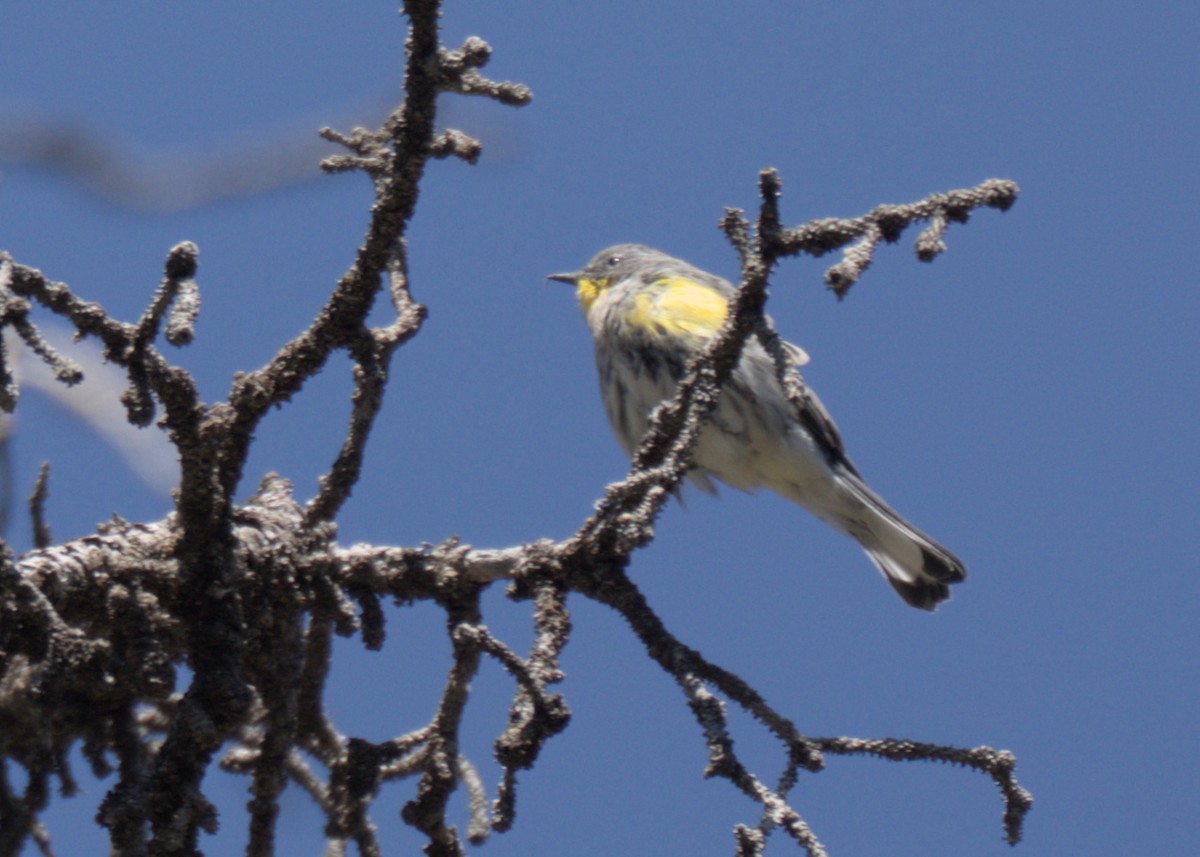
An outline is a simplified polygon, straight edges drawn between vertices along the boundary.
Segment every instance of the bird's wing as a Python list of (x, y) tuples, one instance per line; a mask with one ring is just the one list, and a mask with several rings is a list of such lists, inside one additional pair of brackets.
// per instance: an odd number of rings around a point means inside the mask
[(796, 413), (801, 423), (818, 444), (831, 464), (838, 464), (857, 476), (857, 470), (846, 456), (843, 443), (837, 428), (828, 412), (816, 394), (800, 379), (802, 390), (802, 399)]

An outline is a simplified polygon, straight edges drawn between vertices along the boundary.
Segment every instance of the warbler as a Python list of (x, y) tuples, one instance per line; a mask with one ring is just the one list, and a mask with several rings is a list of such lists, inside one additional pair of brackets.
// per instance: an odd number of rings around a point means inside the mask
[[(906, 521), (869, 487), (846, 455), (839, 432), (821, 402), (806, 386), (802, 406), (789, 401), (764, 345), (751, 336), (697, 442), (689, 478), (703, 490), (715, 494), (713, 478), (741, 490), (768, 489), (801, 506), (837, 530), (855, 539), (902, 599), (911, 606), (931, 611), (950, 595), (949, 585), (965, 579), (965, 567), (952, 553)], [(736, 289), (726, 280), (644, 245), (620, 244), (601, 251), (577, 272), (551, 275), (547, 278), (573, 285), (593, 338), (603, 404), (615, 435), (628, 455), (633, 453), (647, 429), (650, 412), (674, 394), (687, 365), (720, 330)], [(787, 342), (785, 349), (794, 372), (809, 359), (803, 350)]]

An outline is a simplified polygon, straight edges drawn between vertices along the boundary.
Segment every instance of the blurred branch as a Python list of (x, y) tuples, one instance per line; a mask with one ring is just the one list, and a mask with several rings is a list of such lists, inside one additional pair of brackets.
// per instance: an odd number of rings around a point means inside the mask
[[(137, 155), (133, 141), (106, 136), (88, 122), (40, 115), (37, 111), (10, 104), (0, 131), (0, 162), (16, 167), (36, 167), (71, 176), (81, 187), (112, 204), (131, 209), (157, 213), (176, 213), (226, 200), (251, 197), (288, 186), (315, 181), (321, 177), (314, 164), (329, 153), (329, 146), (315, 135), (301, 136), (296, 132), (306, 126), (296, 120), (243, 135), (242, 141), (227, 143), (216, 151)], [(343, 111), (353, 115), (371, 115), (379, 112), (379, 104)]]
[[(53, 348), (71, 359), (83, 372), (80, 384), (68, 387), (56, 379), (52, 369), (40, 361), (30, 360), (10, 333), (4, 336), (9, 368), (18, 386), (45, 396), (101, 439), (119, 455), (126, 466), (151, 490), (166, 498), (179, 479), (175, 452), (164, 433), (156, 429), (140, 428), (131, 424), (121, 403), (122, 394), (128, 383), (126, 373), (106, 362), (100, 349), (92, 341), (75, 342), (64, 325), (52, 319), (39, 321), (38, 330)], [(20, 422), (14, 413), (7, 419)]]
[[(945, 228), (979, 206), (1008, 208), (1017, 188), (997, 180), (901, 206), (882, 206), (858, 218), (782, 227), (776, 173), (760, 174), (760, 210), (752, 225), (741, 212), (727, 211), (722, 227), (742, 259), (742, 282), (723, 330), (690, 366), (674, 398), (657, 409), (626, 479), (610, 487), (575, 534), (561, 542), (540, 541), (498, 550), (474, 550), (455, 541), (415, 547), (338, 546), (334, 520), (362, 474), (367, 440), (382, 406), (392, 358), (420, 330), (426, 311), (411, 295), (405, 241), (427, 160), (452, 157), (474, 163), (482, 144), (458, 130), (436, 130), (438, 96), (450, 92), (518, 106), (531, 98), (525, 86), (482, 76), (492, 49), (474, 36), (454, 50), (440, 44), (437, 0), (408, 0), (404, 101), (376, 129), (322, 130), (321, 136), (346, 150), (321, 164), (327, 172), (365, 171), (375, 188), (372, 216), (357, 251), (310, 325), (259, 368), (234, 377), (226, 401), (203, 403), (191, 374), (169, 360), (160, 340), (179, 348), (193, 340), (199, 309), (198, 248), (186, 241), (167, 252), (163, 277), (136, 323), (124, 322), (30, 267), (0, 255), (0, 319), (65, 385), (80, 381), (80, 369), (51, 346), (30, 317), (36, 306), (102, 346), (102, 357), (123, 371), (125, 419), (134, 425), (162, 424), (180, 462), (174, 512), (160, 522), (139, 525), (115, 518), (94, 535), (53, 546), (44, 524), (45, 474), (30, 501), (39, 547), (19, 558), (0, 552), (0, 857), (18, 854), (27, 841), (49, 850), (39, 819), (56, 778), (64, 795), (74, 790), (68, 751), (78, 742), (95, 777), (116, 777), (97, 812), (116, 854), (199, 854), (201, 833), (216, 830), (217, 813), (201, 788), (214, 763), (249, 778), (247, 854), (273, 854), (283, 789), (294, 782), (324, 814), (328, 854), (382, 854), (369, 813), (385, 781), (416, 780), (401, 817), (426, 837), (429, 856), (465, 853), (448, 807), (459, 786), (467, 792), (469, 842), (512, 828), (516, 813), (517, 777), (569, 723), (560, 658), (572, 630), (566, 601), (572, 592), (607, 605), (624, 617), (653, 660), (679, 685), (709, 753), (706, 775), (723, 777), (762, 808), (757, 823), (734, 829), (737, 854), (760, 854), (770, 834), (780, 828), (810, 857), (826, 851), (788, 799), (802, 771), (820, 771), (825, 753), (955, 762), (989, 774), (1003, 791), (1006, 836), (1015, 843), (1031, 798), (1015, 781), (1010, 753), (903, 741), (806, 737), (748, 683), (675, 638), (625, 572), (634, 551), (652, 540), (655, 520), (690, 466), (691, 451), (749, 337), (757, 336), (774, 355), (782, 378), (788, 358), (763, 315), (770, 272), (782, 257), (847, 248), (825, 277), (840, 297), (868, 266), (877, 248), (917, 222), (927, 223), (915, 244), (923, 260), (943, 251)], [(335, 635), (358, 636), (372, 650), (385, 643), (385, 599), (401, 606), (427, 600), (443, 611), (453, 658), (430, 721), (381, 742), (343, 734), (323, 706)], [(354, 376), (346, 435), (307, 506), (296, 502), (285, 479), (269, 474), (249, 502), (234, 504), (254, 435), (266, 413), (290, 401), (337, 351), (350, 356)], [(493, 745), (501, 773), (490, 807), (482, 779), (459, 745), (473, 680), (485, 658), (497, 662), (514, 682), (506, 726)], [(67, 145), (57, 161), (103, 187), (133, 171), (131, 199), (186, 202), (197, 198), (114, 156)], [(773, 783), (758, 778), (738, 756), (726, 711), (730, 702), (748, 712), (783, 745), (782, 771)], [(513, 600), (532, 602), (533, 643), (524, 654), (494, 635), (483, 622), (481, 595), (500, 580)], [(18, 390), (9, 349), (0, 354), (0, 404), (11, 410)], [(367, 318), (385, 295), (391, 316), (373, 327)], [(20, 795), (7, 773), (10, 761), (24, 770)], [(176, 689), (180, 665), (192, 673), (185, 691)], [(284, 175), (293, 154), (272, 150)], [(222, 193), (249, 186), (241, 178), (226, 182)], [(808, 395), (799, 381), (790, 381), (789, 396)]]

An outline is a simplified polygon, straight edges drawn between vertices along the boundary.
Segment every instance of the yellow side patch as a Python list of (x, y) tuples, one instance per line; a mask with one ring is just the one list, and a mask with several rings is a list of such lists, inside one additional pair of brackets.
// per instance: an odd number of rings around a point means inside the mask
[(667, 277), (655, 281), (647, 291), (635, 296), (633, 310), (627, 315), (627, 322), (653, 335), (673, 335), (702, 340), (708, 339), (718, 331), (725, 319), (727, 308), (727, 299), (714, 290), (683, 277)]

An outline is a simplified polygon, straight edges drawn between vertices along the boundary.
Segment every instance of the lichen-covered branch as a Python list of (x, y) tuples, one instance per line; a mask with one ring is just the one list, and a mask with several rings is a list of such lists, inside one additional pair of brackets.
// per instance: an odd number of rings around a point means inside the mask
[[(144, 524), (114, 519), (88, 537), (53, 545), (44, 517), (45, 472), (30, 501), (36, 548), (18, 558), (0, 544), (0, 855), (18, 855), (29, 843), (49, 853), (40, 819), (55, 781), (64, 796), (73, 793), (70, 750), (78, 745), (93, 774), (110, 784), (97, 813), (116, 854), (197, 855), (219, 820), (201, 785), (214, 764), (248, 779), (247, 854), (274, 854), (281, 796), (290, 785), (308, 795), (325, 819), (327, 854), (383, 855), (370, 814), (384, 782), (413, 780), (401, 817), (425, 837), (430, 856), (465, 853), (449, 807), (459, 787), (467, 794), (466, 839), (477, 844), (515, 824), (519, 776), (569, 724), (562, 657), (571, 635), (570, 597), (589, 598), (621, 614), (654, 662), (680, 687), (708, 754), (708, 775), (723, 778), (761, 807), (757, 821), (734, 829), (737, 854), (760, 854), (776, 829), (813, 857), (826, 851), (788, 798), (801, 775), (821, 770), (828, 755), (865, 754), (892, 760), (949, 761), (990, 775), (1003, 792), (1006, 836), (1015, 843), (1031, 800), (1014, 779), (1011, 753), (896, 740), (808, 737), (749, 684), (674, 636), (625, 572), (635, 551), (652, 540), (655, 520), (686, 474), (697, 439), (751, 336), (769, 350), (793, 400), (806, 396), (764, 314), (770, 273), (787, 256), (844, 251), (825, 279), (840, 298), (868, 267), (878, 249), (918, 222), (917, 257), (928, 260), (945, 249), (945, 229), (979, 207), (1008, 208), (1017, 194), (1011, 182), (992, 181), (904, 205), (881, 206), (860, 217), (783, 226), (778, 175), (768, 169), (759, 176), (760, 207), (754, 222), (730, 209), (721, 224), (743, 265), (740, 286), (721, 332), (689, 368), (673, 399), (656, 409), (626, 479), (609, 487), (572, 537), (495, 549), (474, 549), (455, 540), (417, 547), (337, 544), (335, 520), (367, 464), (366, 446), (385, 397), (392, 361), (426, 318), (408, 276), (406, 237), (429, 158), (477, 159), (482, 143), (452, 129), (436, 130), (437, 98), (444, 93), (485, 97), (513, 106), (530, 101), (525, 86), (482, 76), (492, 49), (474, 36), (453, 50), (440, 43), (437, 0), (408, 0), (404, 100), (376, 128), (321, 132), (347, 151), (322, 163), (329, 172), (363, 171), (375, 186), (372, 215), (363, 238), (311, 324), (260, 367), (234, 377), (226, 401), (203, 403), (191, 374), (166, 356), (200, 335), (199, 250), (187, 241), (168, 251), (162, 277), (137, 322), (122, 322), (72, 288), (0, 253), (0, 319), (68, 385), (79, 380), (80, 370), (49, 347), (33, 319), (45, 311), (101, 343), (105, 357), (129, 377), (123, 400), (130, 422), (146, 426), (158, 417), (179, 454), (180, 470), (175, 509), (165, 520)], [(376, 742), (343, 733), (323, 705), (335, 635), (358, 638), (371, 650), (385, 646), (387, 604), (432, 603), (445, 613), (452, 660), (428, 723), (397, 724), (393, 738)], [(289, 402), (339, 351), (350, 357), (353, 378), (346, 433), (311, 499), (299, 503), (285, 478), (269, 474), (249, 502), (235, 504), (253, 437), (266, 412)], [(513, 681), (506, 726), (493, 743), (501, 774), (491, 791), (461, 747), (472, 682), (485, 658), (497, 662)], [(758, 777), (738, 757), (727, 706), (744, 709), (781, 744), (780, 772), (773, 782)], [(486, 628), (480, 596), (503, 581), (512, 600), (531, 603), (532, 645), (522, 652)], [(17, 404), (16, 382), (0, 349), (0, 408)], [(387, 296), (390, 317), (375, 326), (367, 323), (378, 300)]]
[[(859, 218), (817, 220), (792, 229), (770, 228), (764, 233), (764, 250), (771, 259), (803, 253), (816, 257), (850, 244), (841, 261), (828, 269), (824, 276), (826, 284), (839, 298), (843, 297), (866, 269), (881, 241), (892, 243), (898, 240), (904, 229), (916, 222), (927, 221), (928, 225), (915, 240), (915, 251), (921, 261), (931, 261), (947, 248), (942, 237), (950, 222), (966, 223), (973, 209), (987, 207), (1007, 211), (1016, 200), (1018, 189), (1012, 181), (993, 179), (969, 188), (934, 194), (917, 202), (901, 205), (881, 205)], [(778, 194), (778, 182), (771, 170), (763, 174), (763, 194)]]

